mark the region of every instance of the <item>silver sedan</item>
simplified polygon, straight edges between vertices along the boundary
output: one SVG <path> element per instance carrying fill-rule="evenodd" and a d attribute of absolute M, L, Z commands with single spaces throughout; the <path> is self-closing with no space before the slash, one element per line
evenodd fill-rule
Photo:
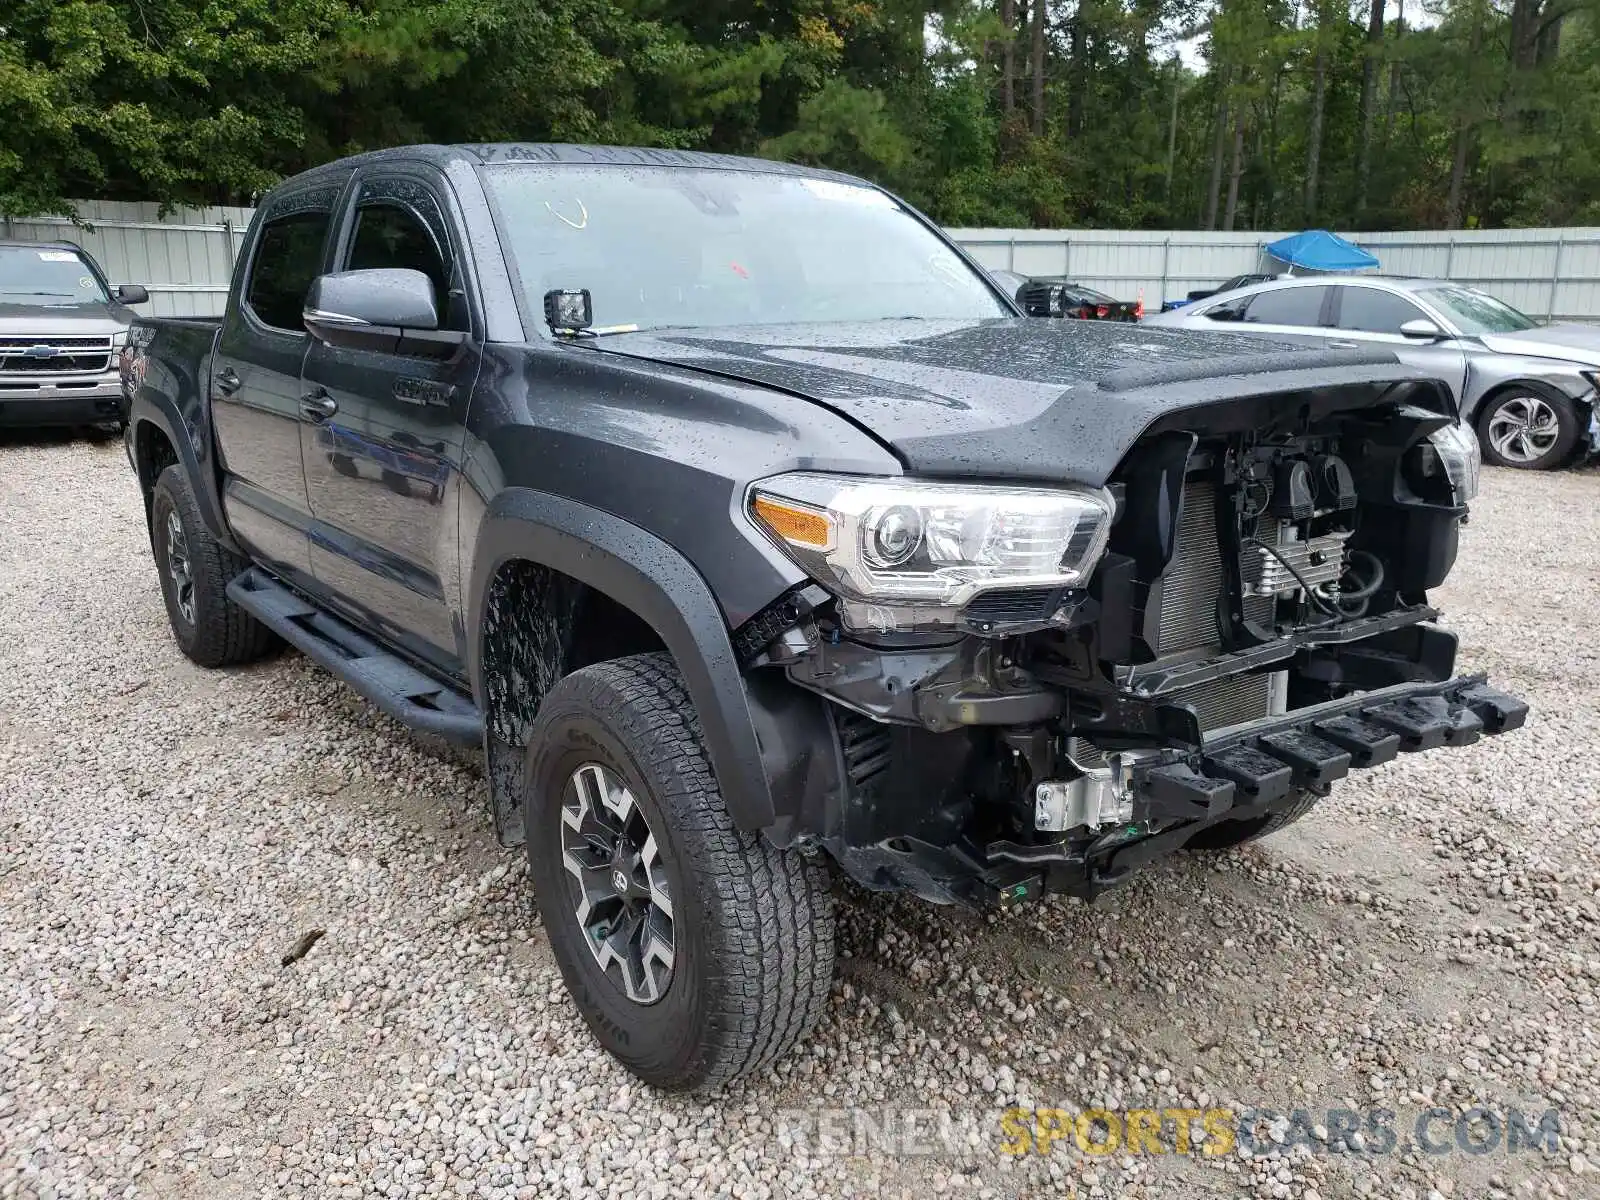
<path fill-rule="evenodd" d="M 1324 275 L 1280 280 L 1219 294 L 1177 310 L 1147 317 L 1144 324 L 1250 333 L 1344 349 L 1388 345 L 1403 362 L 1450 381 L 1464 421 L 1477 431 L 1486 460 L 1502 465 L 1541 470 L 1562 465 L 1581 453 L 1600 451 L 1596 388 L 1600 383 L 1600 327 L 1570 324 L 1543 326 L 1488 293 L 1454 283 L 1433 279 Z"/>

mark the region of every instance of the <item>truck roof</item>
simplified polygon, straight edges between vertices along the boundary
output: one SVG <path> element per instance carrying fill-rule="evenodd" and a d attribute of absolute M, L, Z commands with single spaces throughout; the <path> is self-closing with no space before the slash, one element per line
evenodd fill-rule
<path fill-rule="evenodd" d="M 442 169 L 462 162 L 474 166 L 509 163 L 577 165 L 656 166 L 751 171 L 862 183 L 867 182 L 844 173 L 765 159 L 689 150 L 557 143 L 483 143 L 450 145 L 422 144 L 390 148 L 339 159 L 291 177 L 299 181 L 323 173 L 388 161 L 426 162 Z"/>

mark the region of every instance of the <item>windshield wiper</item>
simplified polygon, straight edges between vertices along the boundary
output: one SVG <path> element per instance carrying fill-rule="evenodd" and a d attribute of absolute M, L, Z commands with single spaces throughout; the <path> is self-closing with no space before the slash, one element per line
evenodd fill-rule
<path fill-rule="evenodd" d="M 76 294 L 71 292 L 62 293 L 46 291 L 8 291 L 0 290 L 0 296 L 43 296 L 74 299 Z"/>
<path fill-rule="evenodd" d="M 559 340 L 571 342 L 581 342 L 601 337 L 649 331 L 635 324 L 610 325 L 612 326 L 586 327 L 575 329 L 557 329 L 553 331 Z"/>

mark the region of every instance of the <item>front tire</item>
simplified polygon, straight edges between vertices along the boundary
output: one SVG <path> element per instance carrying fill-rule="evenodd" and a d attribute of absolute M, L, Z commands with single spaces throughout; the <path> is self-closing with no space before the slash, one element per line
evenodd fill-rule
<path fill-rule="evenodd" d="M 530 733 L 523 804 L 530 872 L 551 946 L 576 1005 L 602 1046 L 647 1084 L 673 1090 L 707 1090 L 770 1064 L 812 1031 L 826 1003 L 834 960 L 834 924 L 825 868 L 795 851 L 779 851 L 759 835 L 735 828 L 705 753 L 699 721 L 676 668 L 665 654 L 645 654 L 589 666 L 561 679 L 542 701 Z"/>
<path fill-rule="evenodd" d="M 1548 470 L 1564 464 L 1571 455 L 1583 431 L 1575 405 L 1567 398 L 1530 385 L 1518 385 L 1491 397 L 1484 405 L 1476 423 L 1483 458 L 1490 464 L 1528 470 Z"/>
<path fill-rule="evenodd" d="M 241 664 L 259 659 L 276 645 L 276 636 L 226 595 L 226 584 L 249 566 L 246 561 L 219 543 L 206 528 L 182 466 L 169 465 L 157 480 L 151 503 L 151 541 L 167 613 L 175 640 L 185 655 L 200 666 L 212 668 Z"/>
<path fill-rule="evenodd" d="M 1245 819 L 1221 821 L 1202 830 L 1185 843 L 1185 849 L 1201 851 L 1222 851 L 1265 838 L 1297 822 L 1313 809 L 1320 798 L 1314 793 L 1300 790 L 1285 804 L 1263 816 Z"/>

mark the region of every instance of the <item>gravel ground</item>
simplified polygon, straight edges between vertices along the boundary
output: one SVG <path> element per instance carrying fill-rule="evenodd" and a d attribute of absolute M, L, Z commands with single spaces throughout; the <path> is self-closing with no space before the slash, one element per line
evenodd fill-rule
<path fill-rule="evenodd" d="M 182 659 L 168 636 L 133 479 L 118 444 L 12 439 L 0 460 L 0 1197 L 604 1196 L 1071 1195 L 1102 1197 L 1600 1197 L 1600 824 L 1599 687 L 1600 473 L 1487 474 L 1456 574 L 1442 595 L 1466 660 L 1536 706 L 1527 730 L 1465 750 L 1410 757 L 1342 784 L 1331 803 L 1258 849 L 1162 863 L 1092 906 L 1056 900 L 987 918 L 842 892 L 842 958 L 831 1005 L 814 1039 L 768 1075 L 696 1103 L 644 1090 L 593 1046 L 565 993 L 530 904 L 520 856 L 497 847 L 482 811 L 476 766 L 425 748 L 294 653 L 239 672 L 205 673 Z M 1009 1107 L 1305 1109 L 1306 1119 L 1266 1123 L 1255 1153 L 1087 1154 L 1068 1137 L 1045 1154 L 1006 1155 L 1000 1113 Z M 1417 1113 L 1560 1109 L 1563 1137 L 1551 1151 L 1428 1154 L 1407 1145 Z M 1393 1109 L 1401 1144 L 1387 1154 L 1381 1132 L 1341 1129 L 1331 1110 Z M 282 959 L 315 929 L 326 933 L 292 966 Z M 1431 1128 L 1450 1147 L 1452 1116 Z"/>

